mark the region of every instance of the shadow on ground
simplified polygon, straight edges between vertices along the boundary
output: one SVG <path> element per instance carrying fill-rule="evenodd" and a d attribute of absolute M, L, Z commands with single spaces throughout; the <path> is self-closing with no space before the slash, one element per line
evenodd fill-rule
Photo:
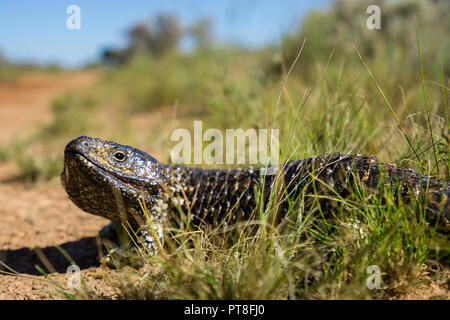
<path fill-rule="evenodd" d="M 72 264 L 58 249 L 53 246 L 42 248 L 23 248 L 12 250 L 0 250 L 0 260 L 8 266 L 19 273 L 33 275 L 43 275 L 36 269 L 36 265 L 40 266 L 46 272 L 51 272 L 66 273 L 68 267 Z M 86 237 L 79 240 L 63 243 L 60 246 L 73 260 L 81 270 L 99 266 L 99 248 L 96 237 Z M 0 270 L 10 271 L 1 266 L 0 266 Z"/>

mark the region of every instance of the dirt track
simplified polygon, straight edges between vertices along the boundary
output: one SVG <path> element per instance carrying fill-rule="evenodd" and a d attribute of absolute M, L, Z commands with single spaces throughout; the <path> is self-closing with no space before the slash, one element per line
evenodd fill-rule
<path fill-rule="evenodd" d="M 35 268 L 36 264 L 51 272 L 52 278 L 63 284 L 69 276 L 65 273 L 70 263 L 53 245 L 60 245 L 72 257 L 82 270 L 82 277 L 87 278 L 100 272 L 98 265 L 98 246 L 96 238 L 99 229 L 109 222 L 105 219 L 85 214 L 71 204 L 62 188 L 59 184 L 28 184 L 10 181 L 17 171 L 14 163 L 0 162 L 0 236 L 0 260 L 5 262 L 9 267 L 24 275 L 16 276 L 0 274 L 0 299 L 42 299 L 48 297 L 47 292 L 55 292 L 54 288 Z M 30 74 L 13 83 L 0 83 L 0 146 L 7 146 L 12 139 L 50 120 L 51 114 L 51 102 L 54 97 L 65 92 L 92 84 L 99 76 L 94 72 L 77 72 L 60 74 Z M 37 253 L 46 257 L 51 266 L 46 268 Z M 0 266 L 0 270 L 9 271 L 4 268 Z"/>

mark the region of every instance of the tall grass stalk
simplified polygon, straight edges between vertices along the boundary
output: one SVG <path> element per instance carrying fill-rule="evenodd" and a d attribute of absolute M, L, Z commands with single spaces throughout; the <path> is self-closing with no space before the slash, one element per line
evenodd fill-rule
<path fill-rule="evenodd" d="M 432 146 L 435 163 L 438 179 L 439 177 L 439 163 L 437 158 L 437 154 L 434 141 L 433 132 L 430 119 L 430 114 L 428 104 L 428 100 L 425 85 L 422 60 L 421 52 L 419 35 L 417 19 L 415 14 L 414 13 L 414 18 L 416 34 L 417 44 L 418 55 L 420 71 L 423 94 L 426 112 L 427 117 L 428 129 L 430 133 L 430 138 Z"/>
<path fill-rule="evenodd" d="M 421 162 L 416 150 L 415 149 L 412 144 L 411 141 L 401 123 L 390 103 L 370 69 L 355 46 L 353 46 L 355 51 L 356 51 L 359 58 L 365 67 L 368 73 L 374 82 L 385 103 L 388 107 L 398 125 L 403 136 L 407 142 L 409 147 L 415 156 L 420 169 L 423 173 L 423 166 L 422 168 Z"/>

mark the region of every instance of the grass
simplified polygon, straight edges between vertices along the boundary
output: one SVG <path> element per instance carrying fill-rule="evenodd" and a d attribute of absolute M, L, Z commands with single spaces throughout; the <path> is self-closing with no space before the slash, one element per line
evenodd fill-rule
<path fill-rule="evenodd" d="M 6 62 L 2 62 L 0 55 L 0 82 L 11 83 L 15 81 L 21 76 L 27 73 L 32 72 L 58 73 L 63 70 L 59 67 L 54 65 L 44 66 L 44 67 L 36 65 L 30 64 L 19 65 L 15 64 L 11 64 Z"/>

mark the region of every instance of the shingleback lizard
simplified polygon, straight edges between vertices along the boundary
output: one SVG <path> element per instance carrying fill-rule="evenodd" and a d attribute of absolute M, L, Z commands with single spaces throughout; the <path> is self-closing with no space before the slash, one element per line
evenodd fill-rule
<path fill-rule="evenodd" d="M 276 176 L 280 176 L 284 183 L 286 194 L 293 196 L 303 194 L 317 194 L 346 197 L 354 190 L 354 181 L 371 195 L 383 185 L 387 186 L 393 190 L 396 198 L 401 198 L 406 202 L 413 196 L 425 197 L 427 212 L 426 216 L 429 222 L 438 224 L 438 229 L 446 232 L 450 231 L 450 183 L 432 179 L 409 169 L 401 169 L 392 164 L 382 164 L 374 157 L 369 157 L 358 154 L 330 154 L 299 160 L 290 161 L 281 166 L 277 175 L 263 175 L 258 168 L 230 169 L 204 169 L 162 164 L 146 153 L 135 148 L 96 138 L 81 136 L 69 142 L 66 146 L 64 154 L 64 168 L 61 174 L 61 181 L 70 199 L 84 211 L 107 218 L 117 224 L 127 222 L 137 232 L 140 242 L 154 253 L 157 247 L 156 237 L 161 244 L 163 240 L 163 225 L 166 218 L 171 211 L 180 209 L 203 223 L 231 222 L 239 218 L 249 217 L 256 207 L 255 188 L 264 189 L 263 198 L 267 202 Z M 143 202 L 148 210 L 148 218 L 144 217 L 142 206 Z"/>

